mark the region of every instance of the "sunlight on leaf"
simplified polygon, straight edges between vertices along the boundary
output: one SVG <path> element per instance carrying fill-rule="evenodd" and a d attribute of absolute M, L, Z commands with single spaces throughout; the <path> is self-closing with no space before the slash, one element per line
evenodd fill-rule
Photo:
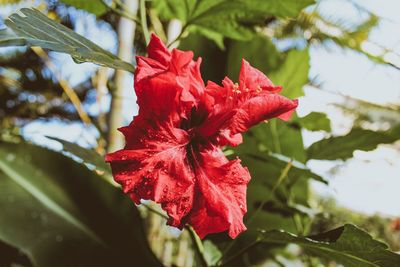
<path fill-rule="evenodd" d="M 5 22 L 8 27 L 11 28 L 18 37 L 25 39 L 28 44 L 32 46 L 37 46 L 57 52 L 70 54 L 75 61 L 80 63 L 85 62 L 92 62 L 99 65 L 119 69 L 123 69 L 127 71 L 134 72 L 134 67 L 130 64 L 123 61 L 116 56 L 102 48 L 68 28 L 50 19 L 36 9 L 23 8 L 17 13 L 12 14 Z"/>

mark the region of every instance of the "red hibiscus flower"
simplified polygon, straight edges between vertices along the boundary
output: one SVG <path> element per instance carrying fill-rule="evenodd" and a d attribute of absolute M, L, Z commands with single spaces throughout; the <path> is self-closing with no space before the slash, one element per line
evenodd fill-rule
<path fill-rule="evenodd" d="M 222 86 L 210 82 L 205 86 L 200 73 L 200 59 L 193 61 L 193 55 L 191 51 L 186 52 L 175 49 L 170 52 L 157 36 L 153 35 L 148 48 L 148 57 L 137 57 L 137 67 L 135 75 L 135 88 L 140 112 L 129 125 L 120 129 L 126 140 L 126 148 L 106 155 L 106 161 L 110 162 L 115 180 L 122 185 L 124 192 L 128 193 L 135 203 L 139 204 L 141 199 L 152 200 L 160 204 L 169 216 L 168 224 L 180 228 L 189 223 L 201 238 L 211 233 L 216 233 L 228 230 L 229 236 L 233 238 L 246 229 L 242 219 L 246 211 L 246 187 L 250 179 L 248 169 L 242 166 L 239 159 L 229 161 L 223 154 L 221 147 L 227 145 L 235 146 L 242 142 L 241 134 L 257 123 L 276 117 L 286 120 L 297 106 L 297 101 L 290 100 L 278 94 L 281 88 L 276 86 L 261 72 L 253 68 L 243 59 L 238 85 L 234 83 L 228 78 L 223 79 Z"/>

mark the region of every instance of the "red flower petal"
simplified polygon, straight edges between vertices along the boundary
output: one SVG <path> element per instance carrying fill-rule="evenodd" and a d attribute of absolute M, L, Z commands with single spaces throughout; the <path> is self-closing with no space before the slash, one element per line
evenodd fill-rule
<path fill-rule="evenodd" d="M 151 116 L 159 120 L 169 116 L 172 112 L 176 112 L 172 116 L 178 115 L 183 118 L 188 118 L 193 106 L 197 106 L 204 93 L 204 83 L 201 77 L 200 70 L 200 57 L 197 62 L 193 61 L 193 52 L 187 52 L 174 49 L 171 53 L 157 36 L 152 35 L 148 49 L 149 57 L 137 57 L 137 61 L 138 65 L 135 74 L 135 89 L 140 109 Z M 177 120 L 176 116 L 173 120 Z"/>
<path fill-rule="evenodd" d="M 134 201 L 139 204 L 141 199 L 149 199 L 161 204 L 170 217 L 170 224 L 177 227 L 182 227 L 182 219 L 191 210 L 193 201 L 194 191 L 194 176 L 187 158 L 186 147 L 189 139 L 187 133 L 180 129 L 173 128 L 170 124 L 160 125 L 152 129 L 147 127 L 146 129 L 135 121 L 131 126 L 123 128 L 122 131 L 130 142 L 129 147 L 107 155 L 105 160 L 111 163 L 114 179 L 122 185 L 124 192 L 129 193 Z"/>
<path fill-rule="evenodd" d="M 216 136 L 215 140 L 220 145 L 230 145 L 234 146 L 241 143 L 240 133 L 247 131 L 249 128 L 264 120 L 277 117 L 287 121 L 298 104 L 297 100 L 291 100 L 277 94 L 282 88 L 278 86 L 274 86 L 270 80 L 261 72 L 255 68 L 251 67 L 249 63 L 243 60 L 239 79 L 241 84 L 234 84 L 228 77 L 223 80 L 223 87 L 211 82 L 207 83 L 206 93 L 214 98 L 214 106 L 208 117 L 206 122 L 199 129 L 199 134 L 206 138 L 210 138 Z"/>
<path fill-rule="evenodd" d="M 188 222 L 192 225 L 197 234 L 202 238 L 211 233 L 216 233 L 228 230 L 229 236 L 233 239 L 247 228 L 243 223 L 243 215 L 247 212 L 246 199 L 246 188 L 250 178 L 247 168 L 242 167 L 239 159 L 228 161 L 221 150 L 216 147 L 197 153 L 195 170 L 196 174 L 197 184 L 199 191 L 195 198 L 195 203 Z"/>
<path fill-rule="evenodd" d="M 232 134 L 242 133 L 246 131 L 253 126 L 261 122 L 262 121 L 271 119 L 277 117 L 282 117 L 288 119 L 298 104 L 298 100 L 291 100 L 277 94 L 263 93 L 259 95 L 249 99 L 241 105 L 237 112 L 234 116 L 230 128 Z"/>
<path fill-rule="evenodd" d="M 152 34 L 151 37 L 148 47 L 148 56 L 149 58 L 159 62 L 164 66 L 168 66 L 170 61 L 171 55 L 170 51 L 168 49 L 160 39 L 154 34 Z"/>
<path fill-rule="evenodd" d="M 280 92 L 281 88 L 274 85 L 265 74 L 255 68 L 254 68 L 244 59 L 242 59 L 242 64 L 239 76 L 239 81 L 240 89 L 242 92 L 246 91 L 246 88 L 251 90 L 256 88 L 259 87 L 265 90 L 276 93 Z"/>

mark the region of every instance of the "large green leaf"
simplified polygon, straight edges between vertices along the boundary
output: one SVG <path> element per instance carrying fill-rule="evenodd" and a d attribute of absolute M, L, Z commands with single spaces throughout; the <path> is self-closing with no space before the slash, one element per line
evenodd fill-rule
<path fill-rule="evenodd" d="M 330 120 L 329 119 L 325 113 L 316 112 L 312 112 L 305 117 L 299 118 L 294 123 L 298 123 L 301 127 L 311 131 L 323 131 L 330 132 L 331 130 Z"/>
<path fill-rule="evenodd" d="M 301 133 L 301 129 L 297 127 L 293 127 L 290 123 L 282 121 L 278 119 L 274 119 L 267 123 L 262 123 L 251 129 L 248 135 L 257 142 L 260 149 L 264 150 L 268 150 L 278 154 L 281 154 L 285 156 L 303 163 L 307 162 L 306 161 L 306 154 Z"/>
<path fill-rule="evenodd" d="M 0 217 L 0 239 L 20 249 L 30 257 L 35 266 L 128 266 L 134 264 L 138 264 L 142 266 L 161 266 L 149 249 L 138 212 L 133 203 L 118 189 L 82 165 L 59 153 L 40 147 L 26 143 L 15 144 L 0 142 Z"/>
<path fill-rule="evenodd" d="M 94 170 L 98 175 L 103 176 L 110 181 L 112 180 L 112 175 L 110 165 L 106 163 L 104 157 L 92 149 L 82 147 L 77 144 L 61 139 L 55 137 L 45 136 L 50 139 L 58 142 L 62 144 L 63 148 L 63 152 L 66 152 L 66 155 L 75 159 L 84 164 L 91 170 Z"/>
<path fill-rule="evenodd" d="M 89 12 L 99 16 L 107 12 L 107 7 L 103 2 L 102 0 L 89 0 L 91 1 L 85 0 L 62 0 L 60 1 L 64 3 Z"/>
<path fill-rule="evenodd" d="M 194 25 L 223 35 L 238 40 L 248 40 L 253 36 L 254 32 L 253 26 L 257 24 L 262 24 L 267 17 L 275 16 L 278 17 L 296 17 L 303 8 L 315 2 L 314 0 L 174 0 L 170 1 L 156 0 L 152 2 L 154 7 L 165 19 L 179 18 L 187 27 Z"/>
<path fill-rule="evenodd" d="M 23 8 L 17 13 L 12 14 L 5 22 L 8 27 L 11 28 L 18 37 L 25 39 L 26 43 L 32 46 L 39 46 L 46 49 L 71 55 L 74 60 L 79 63 L 86 62 L 92 62 L 99 65 L 118 69 L 122 69 L 133 72 L 135 68 L 130 64 L 121 60 L 116 56 L 100 47 L 87 39 L 76 33 L 72 30 L 52 20 L 37 10 L 35 9 Z M 24 45 L 22 42 L 20 45 Z"/>
<path fill-rule="evenodd" d="M 310 58 L 308 48 L 303 50 L 291 50 L 288 54 L 282 66 L 280 66 L 278 70 L 274 72 L 269 75 L 270 79 L 277 85 L 283 86 L 282 94 L 290 98 L 296 98 L 303 95 L 303 86 L 307 84 L 309 80 L 308 75 L 310 67 Z"/>
<path fill-rule="evenodd" d="M 400 127 L 396 126 L 393 130 L 385 132 L 378 132 L 356 128 L 346 135 L 344 136 L 340 136 L 324 139 L 313 144 L 307 149 L 308 158 L 310 159 L 333 160 L 340 159 L 344 160 L 352 157 L 355 150 L 360 150 L 367 151 L 375 149 L 380 144 L 385 144 L 392 143 L 400 139 Z"/>
<path fill-rule="evenodd" d="M 375 240 L 367 233 L 353 225 L 348 224 L 338 228 L 319 235 L 307 237 L 309 238 L 300 237 L 281 231 L 271 231 L 263 233 L 259 241 L 263 243 L 282 244 L 294 243 L 302 247 L 306 253 L 325 258 L 331 261 L 335 261 L 342 264 L 347 267 L 389 267 L 400 266 L 400 255 L 389 251 L 388 246 L 380 241 Z"/>
<path fill-rule="evenodd" d="M 286 165 L 290 164 L 291 166 L 288 172 L 289 177 L 292 177 L 292 179 L 296 179 L 302 177 L 311 178 L 323 183 L 328 183 L 325 179 L 318 175 L 312 172 L 307 166 L 302 163 L 279 154 L 269 152 L 261 153 L 243 153 L 239 150 L 236 154 L 246 159 L 246 161 L 260 161 L 263 165 L 264 168 L 268 169 L 271 174 L 275 174 L 279 176 L 280 171 L 285 168 Z M 274 171 L 272 172 L 272 168 Z"/>
<path fill-rule="evenodd" d="M 272 71 L 278 67 L 283 58 L 282 54 L 280 53 L 272 42 L 268 37 L 261 35 L 257 35 L 249 41 L 234 41 L 230 43 L 228 54 L 227 70 L 227 74 L 231 77 L 238 77 L 241 65 L 241 59 L 243 58 L 247 60 L 252 66 L 260 70 L 268 75 Z"/>

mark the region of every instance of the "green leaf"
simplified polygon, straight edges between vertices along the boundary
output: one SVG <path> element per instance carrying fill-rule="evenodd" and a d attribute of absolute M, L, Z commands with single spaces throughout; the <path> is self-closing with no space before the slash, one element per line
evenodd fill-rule
<path fill-rule="evenodd" d="M 194 52 L 195 57 L 202 57 L 202 76 L 204 81 L 210 80 L 217 81 L 221 81 L 226 75 L 225 71 L 226 65 L 226 53 L 219 48 L 214 42 L 202 35 L 194 33 L 190 33 L 188 37 L 182 40 L 179 45 L 179 49 L 186 50 L 190 50 Z"/>
<path fill-rule="evenodd" d="M 94 14 L 98 16 L 102 15 L 107 12 L 107 6 L 101 1 L 103 0 L 89 0 L 91 1 L 83 0 L 59 0 L 62 2 L 69 5 L 76 7 L 77 9 L 81 9 L 89 12 Z"/>
<path fill-rule="evenodd" d="M 347 224 L 346 225 L 319 235 L 313 236 L 306 238 L 293 235 L 286 232 L 276 230 L 263 233 L 259 241 L 263 243 L 280 244 L 286 244 L 293 243 L 302 247 L 306 253 L 307 253 L 340 263 L 347 267 L 387 267 L 400 266 L 400 255 L 394 253 L 389 250 L 387 245 L 374 239 L 367 233 L 353 225 Z"/>
<path fill-rule="evenodd" d="M 103 49 L 87 39 L 76 33 L 72 30 L 50 19 L 36 9 L 23 8 L 17 13 L 12 14 L 5 22 L 8 27 L 12 29 L 17 36 L 25 39 L 28 44 L 32 46 L 37 46 L 57 52 L 70 54 L 73 59 L 78 63 L 87 62 L 92 62 L 99 65 L 110 67 L 116 69 L 123 69 L 132 72 L 134 71 L 134 67 L 130 64 L 123 61 L 111 53 Z"/>
<path fill-rule="evenodd" d="M 330 120 L 329 119 L 325 113 L 316 112 L 312 112 L 306 116 L 302 118 L 298 118 L 295 122 L 299 123 L 301 127 L 311 131 L 323 131 L 330 132 L 331 130 Z"/>
<path fill-rule="evenodd" d="M 50 139 L 58 142 L 62 144 L 64 153 L 65 151 L 67 156 L 68 156 L 78 160 L 90 169 L 95 171 L 99 175 L 104 176 L 107 180 L 112 181 L 112 175 L 110 165 L 106 163 L 104 157 L 102 156 L 92 149 L 88 149 L 80 146 L 76 144 L 65 140 L 49 136 L 45 136 Z"/>
<path fill-rule="evenodd" d="M 287 166 L 290 159 L 281 155 L 262 153 L 257 153 L 257 155 L 252 154 L 238 154 L 244 166 L 248 167 L 252 178 L 248 186 L 247 195 L 248 216 L 252 216 L 253 212 L 259 208 L 260 204 L 264 202 L 265 204 L 250 225 L 247 225 L 250 230 L 261 229 L 273 229 L 273 227 L 282 229 L 284 223 L 290 228 L 283 228 L 286 230 L 294 230 L 291 216 L 295 214 L 310 215 L 311 213 L 307 206 L 307 181 L 311 178 L 323 183 L 327 183 L 323 178 L 318 175 L 313 173 L 301 163 L 296 161 L 292 161 L 292 165 L 283 183 L 273 193 L 273 189 L 277 183 L 278 177 L 280 177 L 282 170 Z M 295 192 L 292 195 L 297 202 L 293 202 L 288 197 L 288 191 L 290 188 Z M 283 222 L 283 218 L 287 218 L 287 222 Z M 298 187 L 299 192 L 295 191 Z"/>
<path fill-rule="evenodd" d="M 251 153 L 247 154 L 241 154 L 239 151 L 238 155 L 243 156 L 249 157 L 251 161 L 252 160 L 264 162 L 264 167 L 266 168 L 270 167 L 275 169 L 274 173 L 277 174 L 290 162 L 291 166 L 290 171 L 289 169 L 288 175 L 295 177 L 305 177 L 314 179 L 317 181 L 327 184 L 326 180 L 320 176 L 312 172 L 307 166 L 300 162 L 289 158 L 283 155 L 269 152 L 269 153 L 258 154 L 256 155 Z"/>
<path fill-rule="evenodd" d="M 205 240 L 203 243 L 204 249 L 204 255 L 205 259 L 210 266 L 211 266 L 215 265 L 222 255 L 222 253 L 214 243 L 209 240 Z"/>
<path fill-rule="evenodd" d="M 171 1 L 157 0 L 153 0 L 153 6 L 164 19 L 168 19 L 177 18 L 182 21 L 186 28 L 192 25 L 216 32 L 233 39 L 240 40 L 248 40 L 255 34 L 254 26 L 263 24 L 266 18 L 273 16 L 280 17 L 296 17 L 301 10 L 307 6 L 314 3 L 314 0 L 247 0 L 175 0 Z"/>
<path fill-rule="evenodd" d="M 306 161 L 306 153 L 304 147 L 301 131 L 298 127 L 294 127 L 289 123 L 282 121 L 278 119 L 274 119 L 267 123 L 262 123 L 256 126 L 251 129 L 248 135 L 252 136 L 256 141 L 258 145 L 261 150 L 268 150 L 278 154 L 281 154 L 285 156 L 303 163 L 307 162 Z M 293 120 L 295 119 L 295 115 L 293 115 Z"/>
<path fill-rule="evenodd" d="M 152 3 L 152 7 L 158 12 L 163 19 L 171 20 L 176 18 L 182 21 L 183 22 L 187 22 L 189 19 L 190 15 L 192 12 L 194 7 L 198 2 L 198 0 L 171 0 L 167 1 L 161 0 L 155 0 L 150 3 Z"/>
<path fill-rule="evenodd" d="M 274 72 L 269 75 L 270 79 L 277 85 L 283 86 L 282 94 L 290 98 L 295 98 L 299 97 L 303 95 L 303 86 L 309 82 L 308 74 L 309 76 L 310 62 L 310 57 L 308 48 L 303 50 L 291 50 L 288 54 L 282 66 L 278 70 Z"/>
<path fill-rule="evenodd" d="M 383 132 L 377 132 L 356 128 L 351 130 L 351 132 L 344 136 L 333 137 L 321 140 L 311 145 L 307 150 L 308 159 L 333 160 L 340 159 L 344 160 L 352 157 L 355 150 L 369 151 L 375 149 L 380 144 L 385 144 L 392 143 L 400 139 L 400 126 L 398 126 L 391 131 Z"/>
<path fill-rule="evenodd" d="M 141 266 L 161 266 L 152 253 L 147 243 L 139 214 L 131 200 L 118 189 L 82 165 L 59 153 L 40 147 L 23 142 L 18 144 L 0 142 L 0 149 L 0 231 L 0 239 L 7 243 L 20 249 L 29 256 L 35 266 L 127 266 L 132 264 L 132 259 Z"/>
<path fill-rule="evenodd" d="M 221 34 L 217 32 L 207 29 L 207 28 L 192 26 L 191 28 L 191 32 L 193 33 L 197 33 L 204 36 L 205 37 L 212 41 L 217 45 L 220 50 L 224 50 L 225 49 L 224 40 L 224 36 Z"/>
<path fill-rule="evenodd" d="M 6 29 L 2 29 L 1 31 L 0 29 L 0 47 L 15 46 L 22 46 L 26 45 L 26 40 L 23 38 L 19 37 L 13 33 Z"/>
<path fill-rule="evenodd" d="M 232 41 L 229 47 L 227 69 L 228 76 L 233 77 L 238 77 L 240 71 L 241 63 L 242 58 L 246 59 L 252 66 L 258 69 L 268 75 L 273 70 L 279 65 L 283 58 L 281 54 L 269 38 L 265 36 L 261 35 L 256 35 L 252 40 L 248 41 Z"/>

